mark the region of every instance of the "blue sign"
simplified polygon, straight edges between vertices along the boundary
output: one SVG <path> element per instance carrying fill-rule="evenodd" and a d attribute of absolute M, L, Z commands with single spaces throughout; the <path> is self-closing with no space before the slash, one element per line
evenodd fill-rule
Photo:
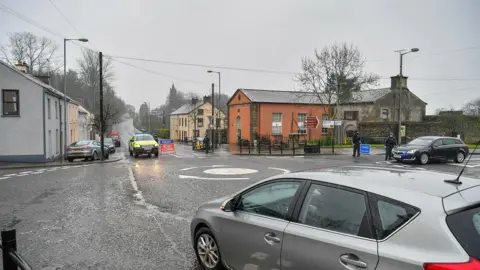
<path fill-rule="evenodd" d="M 174 144 L 174 140 L 160 140 L 160 144 Z"/>
<path fill-rule="evenodd" d="M 368 144 L 361 144 L 360 147 L 360 154 L 363 154 L 370 155 L 371 150 L 371 146 Z"/>

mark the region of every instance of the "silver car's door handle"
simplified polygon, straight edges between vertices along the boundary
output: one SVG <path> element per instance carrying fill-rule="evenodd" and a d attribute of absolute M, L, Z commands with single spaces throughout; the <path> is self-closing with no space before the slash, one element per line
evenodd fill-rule
<path fill-rule="evenodd" d="M 340 261 L 345 264 L 347 265 L 351 265 L 355 266 L 359 268 L 367 268 L 367 263 L 362 261 L 356 256 L 352 254 L 345 254 L 340 256 Z"/>
<path fill-rule="evenodd" d="M 277 236 L 273 233 L 267 233 L 264 235 L 264 239 L 268 242 L 280 243 L 280 238 L 276 237 Z"/>

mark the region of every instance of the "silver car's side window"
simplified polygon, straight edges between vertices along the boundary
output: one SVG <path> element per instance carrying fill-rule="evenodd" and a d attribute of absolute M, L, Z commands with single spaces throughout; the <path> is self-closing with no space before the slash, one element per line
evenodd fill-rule
<path fill-rule="evenodd" d="M 362 226 L 368 226 L 368 221 L 365 198 L 363 194 L 353 192 L 346 190 L 316 184 L 312 184 L 306 196 L 300 212 L 298 222 L 307 225 L 330 230 L 354 235 L 358 235 Z"/>
<path fill-rule="evenodd" d="M 284 219 L 286 216 L 292 200 L 301 184 L 299 181 L 283 181 L 279 182 L 275 182 L 260 186 L 242 195 L 241 199 L 237 206 L 237 210 L 263 215 L 271 217 Z"/>
<path fill-rule="evenodd" d="M 403 208 L 397 205 L 391 204 L 391 203 L 379 200 L 377 203 L 378 210 L 379 212 L 379 216 L 381 223 L 382 229 L 385 230 L 389 229 L 393 224 L 397 223 L 401 219 L 402 219 L 407 216 L 407 214 L 406 209 Z"/>

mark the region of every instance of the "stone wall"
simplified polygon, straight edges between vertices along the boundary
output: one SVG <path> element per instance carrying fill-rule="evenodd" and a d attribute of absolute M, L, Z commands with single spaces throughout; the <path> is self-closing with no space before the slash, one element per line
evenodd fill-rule
<path fill-rule="evenodd" d="M 460 134 L 462 139 L 467 143 L 472 143 L 480 141 L 480 117 L 468 116 L 436 116 L 425 116 L 425 121 L 421 122 L 406 122 L 401 124 L 406 125 L 406 140 L 408 141 L 421 136 L 456 136 L 456 134 Z M 364 122 L 359 124 L 359 129 L 361 136 L 370 138 L 370 143 L 381 143 L 386 136 L 391 132 L 398 135 L 398 124 L 394 122 Z"/>

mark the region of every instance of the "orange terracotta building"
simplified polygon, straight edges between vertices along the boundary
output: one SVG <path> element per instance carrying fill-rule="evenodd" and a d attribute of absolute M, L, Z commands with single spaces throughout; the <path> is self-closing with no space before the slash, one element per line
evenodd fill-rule
<path fill-rule="evenodd" d="M 227 103 L 228 107 L 228 136 L 230 144 L 235 144 L 240 139 L 251 141 L 266 137 L 277 140 L 294 135 L 298 135 L 300 140 L 320 139 L 327 135 L 327 130 L 322 128 L 322 119 L 327 120 L 328 105 L 316 104 L 316 98 L 310 93 L 294 91 L 261 90 L 251 89 L 238 89 Z M 320 122 L 318 128 L 314 129 L 307 129 L 304 123 L 307 116 L 317 116 Z"/>

